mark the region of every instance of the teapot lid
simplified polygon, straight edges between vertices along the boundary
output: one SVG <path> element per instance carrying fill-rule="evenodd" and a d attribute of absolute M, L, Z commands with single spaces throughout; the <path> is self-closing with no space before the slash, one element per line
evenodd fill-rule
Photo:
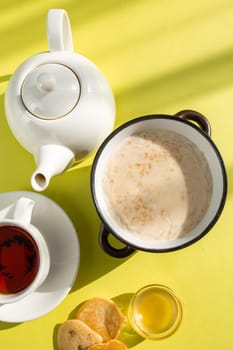
<path fill-rule="evenodd" d="M 59 63 L 47 63 L 38 66 L 31 71 L 24 79 L 21 90 L 21 97 L 25 107 L 33 115 L 42 119 L 56 119 L 66 116 L 77 105 L 80 95 L 80 85 L 79 80 L 75 73 L 68 67 Z M 63 51 L 72 52 L 73 50 L 73 46 L 72 35 L 68 16 L 65 10 L 57 9 L 51 9 L 48 11 L 47 22 L 47 36 L 49 51 L 52 52 L 65 52 Z"/>
<path fill-rule="evenodd" d="M 46 119 L 55 119 L 60 118 L 68 114 L 76 105 L 80 96 L 80 84 L 78 78 L 72 70 L 61 64 L 53 63 L 49 63 L 37 67 L 30 72 L 26 77 L 23 83 L 21 93 L 21 97 L 26 108 L 30 113 L 39 118 Z"/>

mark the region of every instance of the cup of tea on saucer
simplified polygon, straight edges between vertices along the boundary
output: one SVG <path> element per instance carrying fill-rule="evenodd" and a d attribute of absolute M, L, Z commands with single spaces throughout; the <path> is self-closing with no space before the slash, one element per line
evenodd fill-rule
<path fill-rule="evenodd" d="M 179 299 L 173 290 L 166 286 L 158 284 L 152 284 L 139 289 L 133 296 L 130 302 L 128 310 L 128 317 L 130 324 L 134 331 L 145 339 L 156 340 L 166 338 L 176 332 L 182 321 L 182 305 Z"/>
<path fill-rule="evenodd" d="M 13 303 L 24 298 L 38 289 L 46 278 L 50 268 L 50 256 L 47 244 L 41 232 L 35 226 L 31 224 L 32 211 L 35 203 L 32 199 L 24 197 L 20 197 L 16 202 L 11 205 L 6 207 L 0 211 L 0 304 L 4 304 Z"/>
<path fill-rule="evenodd" d="M 48 313 L 60 304 L 69 293 L 75 282 L 78 274 L 80 261 L 80 249 L 78 233 L 71 219 L 61 206 L 51 199 L 38 193 L 29 191 L 13 191 L 0 193 L 0 322 L 16 323 L 30 321 L 38 318 Z"/>

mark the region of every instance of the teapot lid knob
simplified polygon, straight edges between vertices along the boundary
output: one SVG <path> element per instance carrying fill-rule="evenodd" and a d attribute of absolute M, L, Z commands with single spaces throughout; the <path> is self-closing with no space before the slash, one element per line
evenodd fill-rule
<path fill-rule="evenodd" d="M 55 89 L 56 85 L 56 80 L 54 76 L 50 74 L 45 72 L 46 73 L 40 73 L 37 78 L 37 85 L 38 89 L 45 93 L 51 91 Z"/>
<path fill-rule="evenodd" d="M 37 67 L 30 72 L 26 77 L 22 85 L 21 97 L 26 108 L 32 115 L 42 119 L 56 119 L 64 116 L 71 112 L 78 102 L 80 95 L 80 84 L 78 78 L 72 70 L 61 64 L 48 63 Z"/>

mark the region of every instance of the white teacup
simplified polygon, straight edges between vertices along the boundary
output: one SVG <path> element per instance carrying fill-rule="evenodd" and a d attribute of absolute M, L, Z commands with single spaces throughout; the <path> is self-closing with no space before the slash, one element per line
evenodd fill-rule
<path fill-rule="evenodd" d="M 0 211 L 0 304 L 4 304 L 14 302 L 25 297 L 39 288 L 47 276 L 50 268 L 50 256 L 47 244 L 42 234 L 31 222 L 32 212 L 35 202 L 29 198 L 21 197 L 13 204 L 5 208 Z"/>
<path fill-rule="evenodd" d="M 218 219 L 223 209 L 226 197 L 227 187 L 227 178 L 223 160 L 217 148 L 210 137 L 210 125 L 207 119 L 199 113 L 191 110 L 186 110 L 178 113 L 174 116 L 166 115 L 148 115 L 131 120 L 112 132 L 99 148 L 92 167 L 91 186 L 94 203 L 102 222 L 99 238 L 100 244 L 107 253 L 115 257 L 125 257 L 132 253 L 135 249 L 154 252 L 167 252 L 186 247 L 200 239 L 211 229 Z M 169 148 L 161 150 L 162 160 L 155 159 L 156 154 L 151 158 L 147 148 L 147 140 L 140 140 L 140 134 L 145 134 L 147 139 L 153 144 L 154 132 L 159 139 L 161 144 Z M 175 164 L 178 158 L 186 159 L 175 175 L 171 171 L 168 178 L 169 167 L 162 156 L 174 153 L 176 159 L 170 160 Z M 120 147 L 128 141 L 131 146 L 133 137 L 139 139 L 137 146 L 140 151 L 135 163 L 134 158 L 136 149 L 132 149 L 126 156 Z M 106 171 L 116 155 L 117 150 L 119 150 L 119 161 L 111 169 L 111 178 L 108 176 L 106 185 Z M 114 235 L 119 241 L 125 243 L 124 247 L 119 249 L 113 246 L 109 239 L 110 234 Z M 137 165 L 144 173 L 150 171 L 148 167 L 153 168 L 153 172 L 149 179 L 150 182 L 144 183 L 145 177 L 140 177 Z M 205 204 L 194 221 L 191 216 L 195 213 L 195 208 L 200 209 L 199 197 L 205 197 Z M 177 192 L 177 188 L 180 184 L 175 181 L 183 176 L 184 191 Z M 172 140 L 169 145 L 168 139 L 161 139 L 166 132 L 172 134 Z M 183 193 L 187 203 L 186 208 L 182 213 L 181 204 Z M 192 196 L 189 191 L 194 181 L 196 186 L 192 191 L 195 198 L 195 206 L 192 202 Z M 153 160 L 146 164 L 144 159 L 140 159 L 141 150 L 144 156 Z M 165 171 L 156 178 L 161 163 Z M 159 225 L 162 227 L 161 232 L 151 238 Z M 186 230 L 175 233 L 178 224 Z M 190 158 L 187 154 L 185 145 L 190 148 Z M 163 233 L 168 227 L 170 231 L 167 236 Z M 116 200 L 112 201 L 109 195 L 114 195 Z M 179 193 L 175 197 L 173 191 Z M 149 227 L 151 219 L 153 227 Z M 206 182 L 206 187 L 201 185 Z M 193 163 L 189 160 L 193 157 Z M 149 209 L 151 215 L 147 215 Z M 195 179 L 194 170 L 197 175 Z M 138 206 L 134 204 L 137 200 Z M 179 221 L 175 219 L 180 216 Z M 120 161 L 124 158 L 125 162 Z M 198 165 L 203 164 L 202 168 Z"/>

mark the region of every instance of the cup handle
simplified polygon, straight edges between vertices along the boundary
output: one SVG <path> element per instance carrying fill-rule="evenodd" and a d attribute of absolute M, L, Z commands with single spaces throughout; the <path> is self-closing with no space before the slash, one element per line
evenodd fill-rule
<path fill-rule="evenodd" d="M 24 222 L 26 224 L 30 224 L 31 220 L 32 213 L 35 202 L 31 199 L 23 197 L 22 197 L 18 199 L 15 205 L 14 211 L 13 214 L 13 219 Z"/>
<path fill-rule="evenodd" d="M 111 256 L 113 257 L 120 258 L 128 257 L 130 255 L 134 252 L 135 252 L 135 249 L 128 245 L 124 245 L 126 246 L 122 248 L 116 248 L 111 245 L 108 239 L 109 235 L 111 234 L 104 224 L 101 224 L 99 235 L 99 243 L 103 250 Z"/>
<path fill-rule="evenodd" d="M 67 12 L 62 9 L 49 9 L 47 16 L 47 22 L 46 26 L 47 32 L 47 38 L 49 51 L 73 51 L 73 44 L 72 35 L 69 18 Z"/>
<path fill-rule="evenodd" d="M 188 120 L 193 121 L 198 124 L 199 127 L 210 137 L 211 137 L 211 128 L 210 124 L 208 120 L 205 116 L 198 112 L 193 110 L 187 110 L 189 109 L 180 111 L 173 116 L 179 117 L 179 118 Z"/>

